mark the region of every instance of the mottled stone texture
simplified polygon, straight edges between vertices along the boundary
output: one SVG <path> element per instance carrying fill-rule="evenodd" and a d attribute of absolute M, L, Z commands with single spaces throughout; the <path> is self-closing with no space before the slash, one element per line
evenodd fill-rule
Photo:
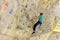
<path fill-rule="evenodd" d="M 53 9 L 54 11 L 54 6 L 55 6 L 57 2 L 58 4 L 58 0 L 0 0 L 0 40 L 30 40 L 28 39 L 35 40 L 40 40 L 38 39 L 42 40 L 44 39 L 41 39 L 46 37 L 44 36 L 48 37 L 48 36 L 46 36 L 45 32 L 46 33 L 48 34 L 46 35 L 50 34 L 49 35 L 52 34 L 50 32 L 53 30 L 55 23 L 54 19 L 55 21 L 55 15 Z M 45 17 L 42 25 L 40 29 L 39 26 L 36 31 L 36 34 L 32 35 L 31 35 L 33 31 L 32 29 L 34 24 L 38 21 L 38 17 L 41 11 L 42 12 L 44 13 L 44 17 Z M 41 37 L 42 35 L 42 38 L 40 38 Z M 40 36 L 40 34 L 41 34 L 41 35 Z M 33 38 L 33 36 L 34 36 L 34 37 Z M 31 37 L 32 37 L 32 38 L 31 39 Z M 44 35 L 43 35 L 43 34 L 44 34 Z"/>

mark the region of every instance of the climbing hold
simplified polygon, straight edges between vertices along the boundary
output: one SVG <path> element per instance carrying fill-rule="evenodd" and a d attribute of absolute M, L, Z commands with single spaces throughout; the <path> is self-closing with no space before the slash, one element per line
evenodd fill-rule
<path fill-rule="evenodd" d="M 11 26 L 8 25 L 7 29 L 11 29 Z"/>
<path fill-rule="evenodd" d="M 14 40 L 18 40 L 18 38 L 16 37 L 14 37 Z"/>
<path fill-rule="evenodd" d="M 37 19 L 38 18 L 35 14 L 35 19 Z"/>
<path fill-rule="evenodd" d="M 20 11 L 21 12 L 23 12 L 22 8 Z"/>
<path fill-rule="evenodd" d="M 17 29 L 19 29 L 20 28 L 18 24 L 16 28 Z"/>
<path fill-rule="evenodd" d="M 24 26 L 24 23 L 23 24 Z"/>
<path fill-rule="evenodd" d="M 29 24 L 28 27 L 29 28 L 31 28 Z"/>
<path fill-rule="evenodd" d="M 34 6 L 34 4 L 31 5 Z"/>
<path fill-rule="evenodd" d="M 9 15 L 12 15 L 13 10 L 12 9 L 9 11 Z"/>
<path fill-rule="evenodd" d="M 4 9 L 7 9 L 8 8 L 8 4 L 5 2 L 3 5 Z"/>
<path fill-rule="evenodd" d="M 26 16 L 26 20 L 27 19 L 30 17 Z"/>
<path fill-rule="evenodd" d="M 18 24 L 16 28 L 17 29 L 23 30 L 22 29 Z"/>
<path fill-rule="evenodd" d="M 28 3 L 28 0 L 27 1 Z"/>
<path fill-rule="evenodd" d="M 20 4 L 18 3 L 21 1 L 17 0 L 16 0 L 19 7 Z"/>
<path fill-rule="evenodd" d="M 25 7 L 26 8 L 29 6 L 26 4 Z"/>

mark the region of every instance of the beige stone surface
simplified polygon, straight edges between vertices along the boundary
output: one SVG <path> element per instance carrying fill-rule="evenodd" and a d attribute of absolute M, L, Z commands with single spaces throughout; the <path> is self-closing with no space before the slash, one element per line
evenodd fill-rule
<path fill-rule="evenodd" d="M 54 33 L 53 35 L 54 30 L 57 30 L 56 32 L 58 31 L 57 28 L 55 27 L 58 27 L 60 31 L 60 26 L 57 26 L 56 23 L 58 24 L 59 21 L 60 23 L 60 21 L 55 19 L 56 17 L 59 18 L 56 16 L 56 12 L 57 14 L 59 13 L 60 13 L 60 12 L 57 12 L 59 10 L 55 10 L 55 9 L 59 9 L 59 7 L 57 8 L 55 7 L 58 6 L 58 3 L 60 6 L 59 1 L 60 0 L 0 0 L 0 40 L 49 40 L 51 39 L 52 40 L 54 40 L 56 39 L 53 37 Z M 32 35 L 33 30 L 31 29 L 33 29 L 33 25 L 38 21 L 38 17 L 40 12 L 43 12 L 45 17 L 42 25 L 40 29 L 39 25 L 36 29 L 36 33 Z M 57 34 L 55 35 L 59 35 L 60 33 L 55 33 Z M 52 38 L 54 39 L 52 39 L 51 38 L 51 33 L 52 34 Z M 50 39 L 48 38 L 50 37 Z"/>

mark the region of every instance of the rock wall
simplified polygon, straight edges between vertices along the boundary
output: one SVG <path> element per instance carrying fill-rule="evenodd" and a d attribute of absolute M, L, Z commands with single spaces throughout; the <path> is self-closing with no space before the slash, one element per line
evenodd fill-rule
<path fill-rule="evenodd" d="M 53 9 L 54 8 L 53 5 L 55 5 L 55 3 L 57 3 L 58 2 L 58 0 L 0 0 L 0 35 L 1 37 L 0 38 L 1 40 L 29 40 L 30 37 L 32 32 L 32 28 L 33 26 L 38 21 L 38 17 L 40 12 L 43 12 L 45 17 L 45 19 L 42 26 L 43 28 L 42 29 L 44 31 L 46 27 L 48 27 L 49 26 L 49 21 L 50 21 L 50 14 L 51 14 L 51 18 L 53 18 L 52 20 L 54 20 L 54 16 L 52 16 L 52 15 L 55 15 L 53 13 L 50 13 L 51 9 Z M 50 23 L 53 24 L 53 23 Z M 52 22 L 52 21 L 51 21 Z M 51 27 L 51 26 L 50 26 Z M 49 30 L 49 29 L 48 30 Z"/>

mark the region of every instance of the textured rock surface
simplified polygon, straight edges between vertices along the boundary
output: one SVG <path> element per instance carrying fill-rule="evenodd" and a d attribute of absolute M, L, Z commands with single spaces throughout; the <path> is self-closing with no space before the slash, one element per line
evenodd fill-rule
<path fill-rule="evenodd" d="M 55 20 L 55 16 L 56 14 L 55 13 L 57 13 L 57 12 L 55 12 L 56 10 L 55 10 L 56 4 L 58 6 L 59 3 L 58 3 L 58 0 L 0 0 L 0 40 L 50 40 L 49 37 L 51 38 L 51 35 L 54 32 L 52 31 L 55 27 L 56 25 L 55 21 L 57 21 Z M 31 35 L 32 32 L 32 28 L 34 24 L 38 21 L 38 17 L 40 12 L 43 12 L 44 13 L 45 19 L 42 25 L 42 27 L 41 28 L 37 27 L 36 33 L 34 35 Z M 56 8 L 57 9 L 57 8 Z M 59 9 L 59 8 L 58 8 Z M 58 13 L 59 13 L 59 12 Z M 54 34 L 53 34 L 54 35 Z M 57 35 L 58 35 L 58 34 Z M 47 36 L 46 35 L 47 35 Z M 53 37 L 53 36 L 52 37 Z M 52 40 L 52 39 L 51 39 Z M 53 40 L 54 40 L 54 39 Z"/>

